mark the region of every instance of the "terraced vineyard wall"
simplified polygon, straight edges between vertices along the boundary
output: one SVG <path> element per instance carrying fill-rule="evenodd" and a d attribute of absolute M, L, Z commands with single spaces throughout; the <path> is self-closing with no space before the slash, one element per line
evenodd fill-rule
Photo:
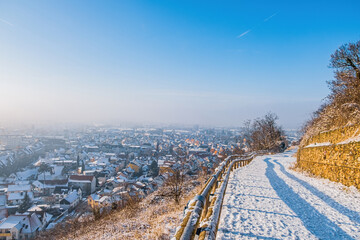
<path fill-rule="evenodd" d="M 321 133 L 310 138 L 304 142 L 298 151 L 297 158 L 297 167 L 298 167 L 311 173 L 318 176 L 329 179 L 332 181 L 339 182 L 347 186 L 354 186 L 360 189 L 360 136 L 360 125 L 355 125 Z"/>
<path fill-rule="evenodd" d="M 352 137 L 354 137 L 360 134 L 360 124 L 355 124 L 357 125 L 353 125 L 344 127 L 329 131 L 323 132 L 320 133 L 309 138 L 302 143 L 302 145 L 306 146 L 310 144 L 318 143 L 329 142 L 333 144 L 339 143 L 348 139 Z"/>

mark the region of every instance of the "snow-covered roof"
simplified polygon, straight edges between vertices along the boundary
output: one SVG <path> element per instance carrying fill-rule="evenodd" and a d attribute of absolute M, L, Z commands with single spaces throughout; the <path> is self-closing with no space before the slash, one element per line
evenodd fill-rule
<path fill-rule="evenodd" d="M 130 167 L 128 167 L 127 166 L 126 171 L 131 172 L 136 172 Z"/>
<path fill-rule="evenodd" d="M 146 187 L 146 184 L 143 183 L 139 181 L 138 181 L 134 184 L 138 187 Z"/>
<path fill-rule="evenodd" d="M 30 185 L 30 181 L 24 180 L 18 180 L 14 181 L 14 184 L 11 185 Z"/>
<path fill-rule="evenodd" d="M 118 193 L 123 191 L 123 187 L 117 187 L 113 189 L 112 192 L 114 193 Z"/>
<path fill-rule="evenodd" d="M 34 187 L 42 189 L 47 188 L 55 188 L 55 187 L 54 185 L 50 185 L 44 184 L 37 180 L 32 183 L 32 184 Z"/>
<path fill-rule="evenodd" d="M 42 212 L 43 210 L 43 209 L 36 205 L 33 206 L 26 211 L 31 212 L 36 212 L 34 211 L 38 212 Z"/>
<path fill-rule="evenodd" d="M 17 172 L 16 175 L 17 176 L 19 180 L 26 180 L 30 178 L 30 177 L 35 175 L 39 172 L 38 171 L 37 169 L 29 169 L 21 172 Z"/>
<path fill-rule="evenodd" d="M 45 178 L 45 180 L 54 180 L 63 178 L 62 173 L 62 169 L 63 171 L 64 166 L 55 165 L 51 165 L 52 170 L 51 172 L 47 172 L 39 174 L 38 176 L 38 180 L 44 180 L 44 176 Z"/>
<path fill-rule="evenodd" d="M 26 216 L 22 215 L 12 215 L 8 217 L 5 221 L 0 224 L 0 229 L 10 229 L 14 227 L 26 218 Z"/>
<path fill-rule="evenodd" d="M 31 191 L 31 185 L 9 185 L 8 188 L 7 192 L 10 193 L 8 192 L 23 191 Z"/>
<path fill-rule="evenodd" d="M 46 212 L 45 213 L 44 218 L 45 216 L 45 222 L 47 222 L 48 223 L 51 219 L 53 216 L 53 215 Z"/>
<path fill-rule="evenodd" d="M 90 196 L 94 201 L 98 201 L 100 198 L 101 197 L 97 194 L 91 194 Z"/>
<path fill-rule="evenodd" d="M 118 176 L 116 178 L 117 180 L 123 182 L 123 181 L 127 181 L 128 179 L 125 174 L 122 173 L 118 173 Z"/>
<path fill-rule="evenodd" d="M 103 203 L 110 200 L 109 196 L 104 196 L 100 198 L 99 201 L 101 203 Z"/>
<path fill-rule="evenodd" d="M 78 197 L 78 192 L 76 191 L 71 192 L 66 198 L 63 199 L 65 200 L 71 204 L 72 203 L 76 201 Z"/>
<path fill-rule="evenodd" d="M 34 232 L 42 226 L 41 222 L 35 213 L 28 215 L 30 214 L 12 215 L 10 216 L 0 224 L 0 229 L 11 229 L 15 226 L 18 230 L 22 229 L 22 233 L 32 233 Z"/>
<path fill-rule="evenodd" d="M 17 192 L 15 193 L 10 193 L 8 196 L 8 201 L 19 200 L 20 200 L 24 199 L 26 194 L 23 192 Z M 29 192 L 28 195 L 31 200 L 33 197 L 33 193 L 31 192 Z"/>
<path fill-rule="evenodd" d="M 22 229 L 22 233 L 32 233 L 34 232 L 41 227 L 42 224 L 40 220 L 34 212 L 31 216 L 27 217 L 23 223 L 25 225 Z"/>

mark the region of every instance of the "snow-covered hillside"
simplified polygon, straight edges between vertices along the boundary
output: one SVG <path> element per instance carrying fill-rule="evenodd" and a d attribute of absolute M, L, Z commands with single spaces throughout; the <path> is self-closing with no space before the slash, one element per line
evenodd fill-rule
<path fill-rule="evenodd" d="M 331 182 L 327 180 L 309 177 L 304 174 L 290 170 L 289 166 L 296 160 L 293 156 L 295 149 L 281 154 L 257 157 L 250 165 L 236 170 L 231 174 L 223 205 L 217 239 L 360 239 L 360 192 L 354 188 L 348 188 L 338 183 Z"/>

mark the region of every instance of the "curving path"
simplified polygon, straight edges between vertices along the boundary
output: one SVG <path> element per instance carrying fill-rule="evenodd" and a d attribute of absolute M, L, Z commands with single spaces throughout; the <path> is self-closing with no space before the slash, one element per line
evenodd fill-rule
<path fill-rule="evenodd" d="M 217 239 L 343 239 L 360 239 L 360 192 L 353 188 L 347 188 L 340 184 L 331 182 L 327 180 L 309 177 L 304 174 L 293 171 L 288 168 L 297 160 L 293 156 L 295 149 L 281 154 L 263 156 L 255 158 L 250 165 L 236 170 L 231 174 L 224 199 L 217 237 Z"/>

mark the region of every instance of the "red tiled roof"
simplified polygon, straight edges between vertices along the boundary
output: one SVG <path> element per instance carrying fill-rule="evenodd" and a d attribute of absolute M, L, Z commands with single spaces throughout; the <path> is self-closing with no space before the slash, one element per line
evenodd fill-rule
<path fill-rule="evenodd" d="M 62 179 L 60 180 L 45 180 L 45 184 L 50 185 L 66 185 L 68 181 L 68 179 Z M 39 182 L 44 183 L 44 180 L 38 180 Z"/>
<path fill-rule="evenodd" d="M 89 182 L 93 181 L 94 176 L 78 175 L 70 175 L 69 179 L 73 181 L 91 181 Z"/>

